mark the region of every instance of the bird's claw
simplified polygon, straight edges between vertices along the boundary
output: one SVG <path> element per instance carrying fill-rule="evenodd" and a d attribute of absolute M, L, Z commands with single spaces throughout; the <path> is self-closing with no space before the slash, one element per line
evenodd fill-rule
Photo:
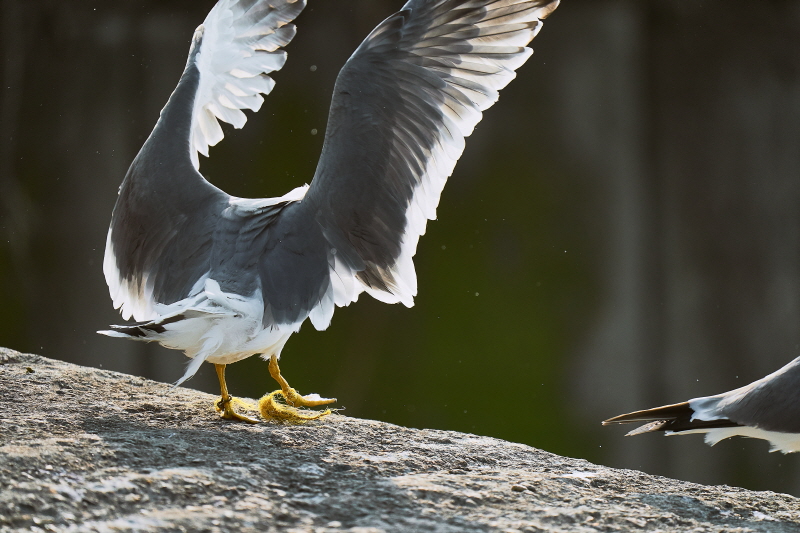
<path fill-rule="evenodd" d="M 259 410 L 262 417 L 266 420 L 274 420 L 288 422 L 303 422 L 318 419 L 331 414 L 331 410 L 327 409 L 321 412 L 307 411 L 302 411 L 295 406 L 305 406 L 309 407 L 327 404 L 336 401 L 335 399 L 308 400 L 293 389 L 290 389 L 292 401 L 290 402 L 285 395 L 283 390 L 276 390 L 266 395 L 259 400 Z M 287 404 L 276 402 L 275 396 L 280 396 L 287 400 Z"/>
<path fill-rule="evenodd" d="M 289 387 L 288 390 L 280 390 L 283 396 L 288 404 L 295 407 L 315 407 L 336 402 L 336 399 L 322 398 L 317 394 L 301 395 L 293 388 Z"/>
<path fill-rule="evenodd" d="M 317 394 L 301 395 L 293 388 L 287 382 L 280 372 L 277 356 L 273 354 L 270 359 L 269 368 L 270 374 L 280 385 L 281 389 L 268 394 L 259 400 L 259 410 L 263 418 L 267 420 L 278 420 L 292 422 L 300 422 L 318 419 L 331 413 L 330 409 L 321 412 L 301 411 L 297 407 L 315 407 L 336 402 L 336 399 L 322 398 Z M 283 397 L 286 403 L 279 403 L 274 400 L 277 395 Z"/>
<path fill-rule="evenodd" d="M 229 396 L 227 398 L 222 397 L 214 403 L 215 410 L 220 413 L 220 418 L 227 420 L 233 420 L 256 424 L 260 421 L 238 413 L 233 408 L 232 403 L 246 405 L 244 402 Z"/>

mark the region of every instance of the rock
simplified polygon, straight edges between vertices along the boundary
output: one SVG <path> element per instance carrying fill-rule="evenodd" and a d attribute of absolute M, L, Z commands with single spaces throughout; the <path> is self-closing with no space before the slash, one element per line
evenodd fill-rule
<path fill-rule="evenodd" d="M 676 531 L 800 532 L 800 501 L 792 496 L 722 486 L 709 487 L 652 476 L 630 470 L 616 470 L 495 439 L 446 431 L 413 429 L 337 415 L 300 426 L 265 423 L 254 426 L 220 420 L 212 408 L 213 396 L 181 387 L 168 394 L 169 385 L 109 371 L 85 368 L 41 357 L 0 349 L 0 428 L 0 531 L 34 531 L 349 532 L 354 533 L 417 532 Z"/>

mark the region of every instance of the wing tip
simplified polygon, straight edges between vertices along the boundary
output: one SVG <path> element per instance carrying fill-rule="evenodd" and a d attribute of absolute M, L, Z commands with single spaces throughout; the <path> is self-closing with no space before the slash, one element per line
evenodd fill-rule
<path fill-rule="evenodd" d="M 203 120 L 203 111 L 207 111 L 216 119 L 232 124 L 235 129 L 242 129 L 248 120 L 241 109 L 259 110 L 263 101 L 252 97 L 270 93 L 275 83 L 266 74 L 280 70 L 285 64 L 287 53 L 280 48 L 289 44 L 296 34 L 297 28 L 292 22 L 306 6 L 306 0 L 259 0 L 243 10 L 223 13 L 229 6 L 224 2 L 220 2 L 212 8 L 203 24 L 196 30 L 190 51 L 190 61 L 197 45 L 200 49 L 195 63 L 200 71 L 201 85 L 197 92 L 206 96 L 197 100 L 194 106 L 190 141 L 191 161 L 197 171 L 200 167 L 198 151 L 208 158 L 208 147 L 217 144 L 223 137 L 222 130 L 213 124 L 208 132 L 197 124 Z M 215 57 L 220 50 L 227 55 L 231 50 L 240 52 L 238 59 L 224 62 L 224 67 Z M 236 84 L 236 79 L 245 80 L 239 82 L 243 96 L 236 91 L 232 92 L 225 85 Z M 256 4 L 265 8 L 252 17 L 248 15 Z M 263 83 L 248 81 L 261 75 L 268 79 Z M 227 96 L 230 102 L 223 102 Z"/>
<path fill-rule="evenodd" d="M 560 4 L 560 0 L 551 0 L 550 2 L 542 6 L 540 9 L 542 12 L 536 16 L 541 20 L 544 20 L 552 14 Z"/>

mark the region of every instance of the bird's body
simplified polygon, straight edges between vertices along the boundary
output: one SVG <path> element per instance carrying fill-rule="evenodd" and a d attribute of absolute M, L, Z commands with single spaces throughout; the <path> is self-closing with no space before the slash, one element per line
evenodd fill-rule
<path fill-rule="evenodd" d="M 625 414 L 603 421 L 604 425 L 618 423 L 647 423 L 627 435 L 633 435 L 662 430 L 668 434 L 681 434 L 704 433 L 706 442 L 712 445 L 729 437 L 742 436 L 763 439 L 770 442 L 772 451 L 787 453 L 800 451 L 800 356 L 774 373 L 743 387 L 719 395 L 697 398 L 681 403 Z"/>
<path fill-rule="evenodd" d="M 464 148 L 464 140 L 531 52 L 525 45 L 538 33 L 542 19 L 555 9 L 559 0 L 412 0 L 373 30 L 342 69 L 336 83 L 322 154 L 312 182 L 278 199 L 245 199 L 232 197 L 207 182 L 200 173 L 198 156 L 224 137 L 218 119 L 242 128 L 247 119 L 240 109 L 257 109 L 274 84 L 267 74 L 282 67 L 286 54 L 280 50 L 296 33 L 290 22 L 304 8 L 304 0 L 220 0 L 195 33 L 185 71 L 152 133 L 133 162 L 121 186 L 108 235 L 104 271 L 115 307 L 137 323 L 112 327 L 108 335 L 155 342 L 184 352 L 193 359 L 180 383 L 195 373 L 204 360 L 222 366 L 256 354 L 276 361 L 286 341 L 308 318 L 317 330 L 327 329 L 336 306 L 348 306 L 364 291 L 383 302 L 413 305 L 417 284 L 412 258 L 428 219 L 434 219 L 439 196 Z"/>

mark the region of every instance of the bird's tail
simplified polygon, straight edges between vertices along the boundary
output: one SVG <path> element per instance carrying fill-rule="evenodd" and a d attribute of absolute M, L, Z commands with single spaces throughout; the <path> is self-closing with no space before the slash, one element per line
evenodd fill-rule
<path fill-rule="evenodd" d="M 109 330 L 103 330 L 97 331 L 97 333 L 113 337 L 125 338 L 147 342 L 156 340 L 160 340 L 158 336 L 166 331 L 165 325 L 186 319 L 183 313 L 155 320 L 122 325 L 111 325 Z"/>
<path fill-rule="evenodd" d="M 157 341 L 163 344 L 166 340 L 163 334 L 168 330 L 165 326 L 188 319 L 212 316 L 215 314 L 196 310 L 187 310 L 187 311 L 155 320 L 122 325 L 111 325 L 109 330 L 98 331 L 99 334 L 148 342 Z M 194 375 L 209 355 L 211 350 L 201 350 L 200 353 L 188 354 L 191 359 L 183 376 L 170 387 L 170 392 Z"/>

